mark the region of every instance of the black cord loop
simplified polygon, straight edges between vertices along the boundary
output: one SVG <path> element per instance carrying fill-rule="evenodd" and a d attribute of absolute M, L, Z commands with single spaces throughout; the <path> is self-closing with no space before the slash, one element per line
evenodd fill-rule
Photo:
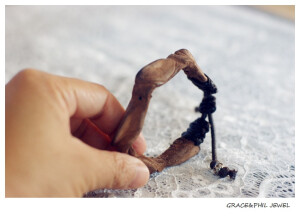
<path fill-rule="evenodd" d="M 202 117 L 200 117 L 190 124 L 189 127 L 186 132 L 183 133 L 182 136 L 183 137 L 194 142 L 195 145 L 199 146 L 204 140 L 206 134 L 209 130 L 209 123 Z"/>
<path fill-rule="evenodd" d="M 207 76 L 207 81 L 205 82 L 201 82 L 198 80 L 194 78 L 190 78 L 188 76 L 188 79 L 190 79 L 196 87 L 197 86 L 200 89 L 206 94 L 213 94 L 217 93 L 217 88 L 216 86 L 210 78 L 205 74 L 206 78 Z"/>
<path fill-rule="evenodd" d="M 203 98 L 201 103 L 200 103 L 199 107 L 196 107 L 195 110 L 197 112 L 199 112 L 203 114 L 210 114 L 216 111 L 216 98 L 212 95 L 208 95 Z"/>

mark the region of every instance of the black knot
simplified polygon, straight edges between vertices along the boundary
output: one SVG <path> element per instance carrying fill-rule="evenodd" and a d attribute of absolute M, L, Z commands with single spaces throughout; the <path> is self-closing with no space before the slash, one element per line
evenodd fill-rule
<path fill-rule="evenodd" d="M 207 81 L 205 82 L 201 82 L 198 80 L 194 78 L 190 78 L 188 76 L 188 79 L 190 79 L 193 83 L 195 85 L 205 93 L 208 94 L 213 94 L 217 93 L 217 88 L 216 86 L 210 78 L 205 74 L 206 78 L 207 76 Z"/>
<path fill-rule="evenodd" d="M 230 178 L 231 179 L 233 179 L 234 180 L 236 176 L 237 172 L 235 169 L 231 170 L 227 167 L 223 167 L 219 170 L 218 175 L 219 177 L 224 178 L 228 175 Z"/>
<path fill-rule="evenodd" d="M 209 123 L 203 118 L 199 118 L 197 119 L 189 125 L 189 127 L 186 132 L 182 133 L 182 137 L 183 137 L 194 142 L 195 145 L 200 145 L 204 140 L 206 134 L 209 130 Z"/>
<path fill-rule="evenodd" d="M 200 107 L 195 110 L 198 111 L 204 114 L 210 114 L 216 111 L 216 98 L 212 95 L 209 95 L 205 96 L 199 106 Z"/>
<path fill-rule="evenodd" d="M 228 174 L 230 177 L 230 178 L 234 180 L 236 177 L 237 172 L 234 168 L 233 170 L 229 170 Z"/>
<path fill-rule="evenodd" d="M 223 178 L 227 176 L 229 171 L 228 167 L 222 167 L 219 171 L 218 173 L 219 177 Z"/>

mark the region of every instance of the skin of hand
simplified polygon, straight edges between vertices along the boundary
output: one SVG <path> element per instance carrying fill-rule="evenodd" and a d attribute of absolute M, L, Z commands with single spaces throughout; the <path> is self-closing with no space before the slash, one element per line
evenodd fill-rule
<path fill-rule="evenodd" d="M 146 184 L 149 178 L 149 171 L 143 162 L 129 155 L 117 152 L 110 144 L 112 138 L 124 114 L 124 109 L 113 95 L 104 86 L 75 79 L 56 76 L 31 69 L 27 69 L 20 72 L 6 85 L 5 94 L 5 134 L 6 138 L 5 157 L 5 188 L 6 197 L 81 197 L 84 193 L 92 190 L 105 188 L 114 189 L 122 189 L 137 188 Z M 143 154 L 146 148 L 146 142 L 141 134 L 134 143 L 133 147 L 138 153 Z"/>

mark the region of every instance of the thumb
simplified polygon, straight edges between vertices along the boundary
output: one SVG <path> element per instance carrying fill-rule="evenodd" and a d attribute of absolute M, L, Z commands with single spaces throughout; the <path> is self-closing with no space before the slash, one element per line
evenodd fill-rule
<path fill-rule="evenodd" d="M 84 160 L 81 160 L 81 167 L 85 176 L 86 186 L 88 187 L 86 192 L 97 189 L 129 189 L 141 187 L 146 184 L 149 178 L 149 171 L 145 164 L 140 160 L 127 154 L 116 152 L 100 150 L 87 146 L 88 150 L 84 156 Z"/>

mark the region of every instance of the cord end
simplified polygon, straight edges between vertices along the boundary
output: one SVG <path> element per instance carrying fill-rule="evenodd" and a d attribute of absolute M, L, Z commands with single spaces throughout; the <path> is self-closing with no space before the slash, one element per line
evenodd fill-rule
<path fill-rule="evenodd" d="M 215 174 L 219 176 L 220 178 L 224 178 L 229 175 L 230 179 L 234 180 L 236 178 L 237 170 L 233 169 L 232 170 L 227 167 L 223 167 L 223 164 L 216 160 L 213 160 L 210 164 L 210 168 L 214 170 Z"/>

